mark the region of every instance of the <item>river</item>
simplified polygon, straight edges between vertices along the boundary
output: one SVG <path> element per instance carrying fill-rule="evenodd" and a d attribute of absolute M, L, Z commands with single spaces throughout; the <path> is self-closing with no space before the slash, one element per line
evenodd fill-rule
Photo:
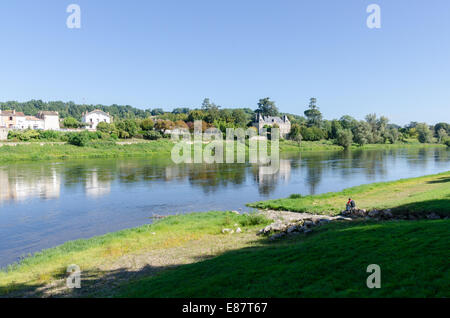
<path fill-rule="evenodd" d="M 0 267 L 10 264 L 31 253 L 60 244 L 69 240 L 88 237 L 152 222 L 151 216 L 199 211 L 222 210 L 237 210 L 248 211 L 244 204 L 255 201 L 286 197 L 293 193 L 312 194 L 334 191 L 361 184 L 426 175 L 450 170 L 450 150 L 443 148 L 401 148 L 389 150 L 371 150 L 343 152 L 307 152 L 300 154 L 283 155 L 278 173 L 271 175 L 262 175 L 260 166 L 248 164 L 207 164 L 175 165 L 170 160 L 156 159 L 104 159 L 49 162 L 26 162 L 0 165 Z"/>

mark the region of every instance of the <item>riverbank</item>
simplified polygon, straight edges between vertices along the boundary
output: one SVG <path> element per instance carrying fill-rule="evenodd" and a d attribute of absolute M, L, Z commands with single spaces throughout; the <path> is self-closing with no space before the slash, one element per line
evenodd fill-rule
<path fill-rule="evenodd" d="M 358 208 L 369 210 L 378 210 L 391 209 L 393 214 L 408 214 L 420 216 L 434 212 L 442 216 L 450 216 L 450 171 L 438 174 L 389 182 L 384 182 L 367 184 L 349 188 L 339 192 L 333 192 L 316 195 L 311 195 L 303 196 L 300 194 L 293 194 L 289 197 L 284 199 L 279 199 L 257 202 L 248 204 L 249 207 L 261 209 L 268 209 L 322 214 L 337 215 L 343 210 L 348 199 L 350 197 L 356 201 Z"/>
<path fill-rule="evenodd" d="M 273 241 L 262 235 L 257 235 L 258 230 L 273 222 L 263 215 L 257 214 L 242 215 L 231 212 L 211 212 L 171 216 L 151 224 L 84 240 L 73 241 L 41 252 L 0 272 L 0 296 L 19 296 L 42 297 L 50 296 L 89 297 L 311 297 L 450 297 L 450 279 L 447 264 L 450 247 L 449 219 L 408 221 L 391 221 L 377 222 L 373 220 L 341 221 L 332 222 L 316 227 L 309 233 L 301 233 Z M 429 176 L 361 186 L 335 193 L 313 196 L 300 204 L 301 198 L 294 199 L 298 206 L 325 207 L 335 204 L 330 211 L 340 210 L 340 196 L 357 195 L 359 203 L 393 209 L 397 214 L 402 211 L 410 213 L 410 206 L 446 216 L 450 210 L 450 172 Z M 384 288 L 371 290 L 365 286 L 367 264 L 381 264 Z M 82 273 L 82 289 L 69 289 L 65 288 L 66 270 L 69 264 L 78 264 Z"/>
<path fill-rule="evenodd" d="M 156 156 L 169 158 L 174 144 L 170 139 L 162 139 L 154 141 L 134 140 L 112 142 L 91 142 L 87 146 L 81 147 L 63 143 L 49 142 L 39 142 L 17 143 L 10 142 L 0 143 L 0 162 L 13 162 L 30 160 L 34 161 L 39 160 L 46 160 L 50 161 L 55 160 L 102 158 L 156 157 Z M 314 141 L 316 142 L 305 141 L 300 144 L 292 141 L 282 140 L 280 143 L 280 153 L 310 152 L 315 151 L 344 151 L 343 147 L 334 144 L 330 141 Z M 435 144 L 407 143 L 400 144 L 382 144 L 366 145 L 361 147 L 357 146 L 352 146 L 351 150 L 407 148 L 427 148 L 436 147 L 445 148 L 445 145 Z"/>

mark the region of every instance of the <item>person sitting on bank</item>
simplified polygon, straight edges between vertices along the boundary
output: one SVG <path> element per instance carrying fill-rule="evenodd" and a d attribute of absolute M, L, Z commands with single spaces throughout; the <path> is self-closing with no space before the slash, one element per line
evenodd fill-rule
<path fill-rule="evenodd" d="M 346 211 L 350 211 L 350 210 L 355 208 L 356 206 L 356 205 L 355 201 L 350 198 L 349 198 L 347 203 L 346 206 Z"/>

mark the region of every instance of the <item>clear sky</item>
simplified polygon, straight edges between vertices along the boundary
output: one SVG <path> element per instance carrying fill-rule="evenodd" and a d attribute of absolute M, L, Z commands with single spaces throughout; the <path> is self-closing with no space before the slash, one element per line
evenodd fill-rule
<path fill-rule="evenodd" d="M 222 107 L 249 107 L 254 109 L 259 98 L 271 97 L 283 112 L 303 114 L 310 97 L 316 97 L 325 118 L 330 119 L 349 114 L 359 119 L 372 112 L 389 117 L 391 121 L 402 125 L 411 121 L 450 122 L 450 1 L 446 0 L 339 0 L 177 0 L 142 1 L 84 0 L 1 0 L 0 8 L 0 101 L 37 99 L 70 101 L 92 104 L 126 104 L 141 108 L 197 107 L 206 96 Z M 381 29 L 369 29 L 366 25 L 366 8 L 371 2 L 381 6 Z M 66 8 L 71 2 L 81 6 L 81 29 L 68 29 Z"/>

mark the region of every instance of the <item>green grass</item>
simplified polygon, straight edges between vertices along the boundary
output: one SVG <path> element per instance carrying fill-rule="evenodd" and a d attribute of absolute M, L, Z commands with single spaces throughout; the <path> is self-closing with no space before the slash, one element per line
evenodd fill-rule
<path fill-rule="evenodd" d="M 308 212 L 322 214 L 337 214 L 345 208 L 345 205 L 349 197 L 354 199 L 358 207 L 369 210 L 374 209 L 392 209 L 393 213 L 402 213 L 423 214 L 434 212 L 442 216 L 450 216 L 450 171 L 434 175 L 400 180 L 391 182 L 384 182 L 368 184 L 349 188 L 339 192 L 334 192 L 316 195 L 309 195 L 303 196 L 296 194 L 290 196 L 289 198 L 264 201 L 248 204 L 250 207 L 262 209 L 269 209 L 302 212 Z"/>
<path fill-rule="evenodd" d="M 225 227 L 231 227 L 238 223 L 244 231 L 268 224 L 268 220 L 258 215 L 238 215 L 231 212 L 208 212 L 171 216 L 160 220 L 152 224 L 111 233 L 93 238 L 70 241 L 57 247 L 45 250 L 23 260 L 19 263 L 11 265 L 0 271 L 0 295 L 5 295 L 16 290 L 31 288 L 36 288 L 64 276 L 68 265 L 77 264 L 84 272 L 93 271 L 100 265 L 104 265 L 128 254 L 135 253 L 141 253 L 153 250 L 161 250 L 182 245 L 190 241 L 204 239 L 210 242 L 218 235 L 222 235 L 221 230 Z"/>
<path fill-rule="evenodd" d="M 379 223 L 339 223 L 329 224 L 310 236 L 298 236 L 284 241 L 228 252 L 215 258 L 167 270 L 155 276 L 126 283 L 111 295 L 117 297 L 450 297 L 450 269 L 448 261 L 450 256 L 450 220 L 431 221 L 395 221 Z M 368 264 L 378 264 L 381 268 L 381 289 L 370 289 L 366 287 L 366 280 L 369 275 L 366 271 Z"/>
<path fill-rule="evenodd" d="M 13 162 L 29 160 L 35 161 L 40 160 L 82 159 L 91 158 L 109 158 L 132 157 L 147 157 L 160 156 L 169 158 L 174 144 L 168 138 L 154 141 L 143 141 L 133 144 L 118 145 L 112 142 L 93 141 L 83 148 L 68 144 L 55 144 L 43 142 L 30 142 L 27 144 L 19 144 L 15 146 L 4 146 L 0 147 L 0 162 Z M 332 141 L 328 140 L 317 141 L 313 142 L 307 141 L 302 142 L 300 146 L 296 142 L 285 140 L 280 140 L 280 153 L 306 152 L 317 151 L 342 151 L 344 147 L 334 145 Z M 444 145 L 412 143 L 403 143 L 402 144 L 386 145 L 376 144 L 378 145 L 353 146 L 352 149 L 383 149 L 409 147 L 447 147 Z M 248 157 L 248 141 L 246 141 L 246 151 Z M 271 149 L 269 141 L 268 150 L 270 154 Z M 224 144 L 224 155 L 226 152 L 226 148 Z"/>
<path fill-rule="evenodd" d="M 36 144 L 31 144 L 12 146 L 4 146 L 0 147 L 0 162 L 13 162 L 25 160 L 49 160 L 72 159 L 99 158 L 122 157 L 168 156 L 169 158 L 173 143 L 169 140 L 160 140 L 156 141 L 135 143 L 137 144 L 118 145 L 109 143 L 90 143 L 90 145 L 85 147 L 79 147 L 68 144 L 46 144 L 42 145 Z"/>

